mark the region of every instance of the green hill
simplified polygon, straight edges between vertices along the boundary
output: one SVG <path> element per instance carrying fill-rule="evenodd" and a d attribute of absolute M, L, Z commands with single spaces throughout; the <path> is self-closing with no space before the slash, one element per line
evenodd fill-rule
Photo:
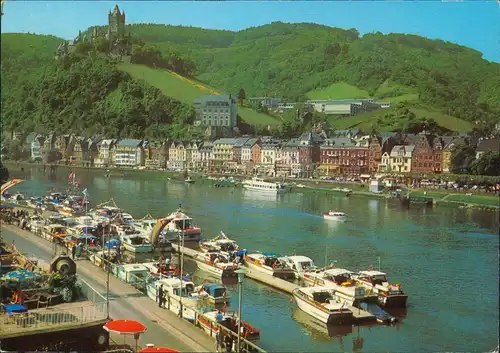
<path fill-rule="evenodd" d="M 276 23 L 255 27 L 235 32 L 150 24 L 129 25 L 129 29 L 135 35 L 155 43 L 162 52 L 177 52 L 193 60 L 196 67 L 196 77 L 200 80 L 227 92 L 237 92 L 243 86 L 248 96 L 260 96 L 265 95 L 280 96 L 290 101 L 303 101 L 310 97 L 322 97 L 337 98 L 352 94 L 357 95 L 367 92 L 369 96 L 398 101 L 407 100 L 418 101 L 450 115 L 470 121 L 496 119 L 500 110 L 500 64 L 487 62 L 478 51 L 448 42 L 428 39 L 414 35 L 370 33 L 361 37 L 355 29 L 346 30 L 308 23 Z"/>
<path fill-rule="evenodd" d="M 166 95 L 174 98 L 188 105 L 192 105 L 194 99 L 200 96 L 210 94 L 222 94 L 220 92 L 192 79 L 187 78 L 167 70 L 160 70 L 147 67 L 143 65 L 127 64 L 119 64 L 118 68 L 128 73 L 134 78 L 143 80 L 162 91 Z M 247 124 L 254 125 L 278 125 L 281 121 L 269 115 L 259 113 L 251 109 L 244 107 L 239 107 L 238 113 Z"/>

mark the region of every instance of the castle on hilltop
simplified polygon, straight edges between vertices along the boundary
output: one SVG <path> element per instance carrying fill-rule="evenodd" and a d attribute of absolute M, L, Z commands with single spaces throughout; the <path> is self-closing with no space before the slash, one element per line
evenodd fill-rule
<path fill-rule="evenodd" d="M 86 43 L 92 46 L 99 38 L 106 39 L 108 46 L 107 50 L 110 56 L 116 57 L 120 57 L 124 59 L 129 58 L 131 54 L 131 34 L 126 32 L 125 26 L 126 20 L 125 11 L 121 12 L 117 4 L 112 11 L 110 11 L 108 15 L 108 23 L 107 30 L 104 34 L 101 28 L 95 27 L 91 27 L 88 33 L 83 33 L 79 30 L 79 34 L 71 41 L 64 40 L 58 47 L 56 54 L 56 59 L 62 58 L 66 56 L 80 43 Z"/>

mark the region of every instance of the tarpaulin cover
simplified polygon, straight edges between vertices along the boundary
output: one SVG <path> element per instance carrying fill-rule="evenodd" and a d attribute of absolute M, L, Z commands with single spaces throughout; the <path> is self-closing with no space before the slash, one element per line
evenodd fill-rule
<path fill-rule="evenodd" d="M 114 320 L 110 321 L 103 326 L 104 329 L 109 332 L 113 332 L 119 334 L 131 334 L 142 333 L 146 330 L 146 326 L 139 322 L 134 320 Z"/>

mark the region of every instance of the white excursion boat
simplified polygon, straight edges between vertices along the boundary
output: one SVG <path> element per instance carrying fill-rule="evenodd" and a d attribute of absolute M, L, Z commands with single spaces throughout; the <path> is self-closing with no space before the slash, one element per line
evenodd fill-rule
<path fill-rule="evenodd" d="M 211 303 L 218 304 L 222 304 L 230 302 L 227 296 L 227 291 L 225 286 L 219 284 L 213 283 L 205 283 L 195 288 L 195 292 L 196 292 L 202 297 L 208 299 Z"/>
<path fill-rule="evenodd" d="M 170 214 L 167 218 L 172 219 L 164 228 L 163 232 L 167 237 L 168 240 L 173 241 L 178 241 L 179 236 L 183 234 L 184 242 L 199 242 L 201 238 L 201 228 L 197 226 L 193 225 L 193 219 L 185 214 L 180 207 L 177 211 Z"/>
<path fill-rule="evenodd" d="M 238 330 L 238 326 L 239 318 L 235 312 L 227 312 L 223 313 L 216 310 L 200 313 L 197 320 L 202 329 L 214 338 L 219 329 L 219 324 L 225 327 L 233 332 L 237 334 Z M 260 335 L 260 331 L 256 328 L 252 326 L 244 321 L 241 321 L 242 337 L 250 341 L 255 341 L 259 339 Z M 221 314 L 222 320 L 218 321 L 217 316 Z"/>
<path fill-rule="evenodd" d="M 345 213 L 336 211 L 331 211 L 330 209 L 330 211 L 323 213 L 323 215 L 324 219 L 331 220 L 341 221 L 345 221 L 347 216 L 346 215 Z"/>
<path fill-rule="evenodd" d="M 332 289 L 321 287 L 307 287 L 305 288 L 297 288 L 293 290 L 293 296 L 297 305 L 301 310 L 326 324 L 333 325 L 352 324 L 354 319 L 352 311 L 343 304 L 336 300 Z"/>
<path fill-rule="evenodd" d="M 384 307 L 393 308 L 406 308 L 408 295 L 402 290 L 400 284 L 390 284 L 387 278 L 387 274 L 379 271 L 370 270 L 368 271 L 361 271 L 354 277 L 357 282 L 365 287 L 368 292 L 372 292 L 377 296 L 378 304 Z"/>
<path fill-rule="evenodd" d="M 119 237 L 124 248 L 128 251 L 135 253 L 148 253 L 153 251 L 153 247 L 151 243 L 144 237 L 140 235 L 123 235 Z"/>
<path fill-rule="evenodd" d="M 174 277 L 169 278 L 162 278 L 151 281 L 146 286 L 147 296 L 158 303 L 158 292 L 161 285 L 163 285 L 164 296 L 165 300 L 165 307 L 178 315 L 180 312 L 182 301 L 182 314 L 183 318 L 193 321 L 195 320 L 196 309 L 204 304 L 204 298 L 196 293 L 194 290 L 195 287 L 193 283 L 189 281 L 181 281 L 181 279 Z"/>
<path fill-rule="evenodd" d="M 228 255 L 215 251 L 210 251 L 206 253 L 197 254 L 195 258 L 197 266 L 202 270 L 210 273 L 215 276 L 219 278 L 234 276 L 235 272 L 234 271 L 238 269 L 239 265 L 236 263 L 230 261 Z"/>
<path fill-rule="evenodd" d="M 245 264 L 251 269 L 268 275 L 277 277 L 282 278 L 295 278 L 295 271 L 290 267 L 275 254 L 269 253 L 253 253 L 245 255 Z"/>
<path fill-rule="evenodd" d="M 326 287 L 335 290 L 335 296 L 343 300 L 349 305 L 354 306 L 356 305 L 365 299 L 366 293 L 365 287 L 358 284 L 356 282 L 353 278 L 354 273 L 346 269 L 334 268 L 329 268 L 331 269 L 323 270 L 309 271 L 304 273 L 303 278 L 305 280 L 306 284 L 313 287 L 318 286 Z"/>
<path fill-rule="evenodd" d="M 225 253 L 230 253 L 239 251 L 240 249 L 236 241 L 229 239 L 223 231 L 221 230 L 220 235 L 210 240 L 200 241 L 200 249 L 205 252 L 210 251 L 216 250 Z"/>
<path fill-rule="evenodd" d="M 305 256 L 299 256 L 293 255 L 295 256 L 290 256 L 280 257 L 279 259 L 285 263 L 294 270 L 295 276 L 298 279 L 303 277 L 304 272 L 317 270 L 317 268 L 314 264 L 313 260 Z"/>
<path fill-rule="evenodd" d="M 120 279 L 127 283 L 137 283 L 146 279 L 150 270 L 147 267 L 141 264 L 125 264 L 117 266 L 113 269 L 114 274 Z"/>
<path fill-rule="evenodd" d="M 254 190 L 271 193 L 278 194 L 285 193 L 286 191 L 284 184 L 276 182 L 267 182 L 261 178 L 255 177 L 250 180 L 243 180 L 243 187 L 250 190 Z"/>

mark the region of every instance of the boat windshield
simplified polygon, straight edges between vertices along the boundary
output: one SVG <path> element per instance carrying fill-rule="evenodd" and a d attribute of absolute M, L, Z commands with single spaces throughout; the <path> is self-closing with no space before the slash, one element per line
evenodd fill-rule
<path fill-rule="evenodd" d="M 194 288 L 191 288 L 193 287 L 189 285 L 183 288 L 182 289 L 182 297 L 187 296 L 191 293 L 193 292 Z M 180 292 L 181 294 L 180 288 L 174 288 L 173 291 L 174 295 L 179 296 L 181 296 Z"/>
<path fill-rule="evenodd" d="M 192 220 L 186 219 L 184 220 L 179 220 L 175 222 L 177 227 L 177 228 L 181 230 L 188 229 L 192 228 L 191 221 Z"/>
<path fill-rule="evenodd" d="M 303 271 L 308 270 L 312 267 L 314 267 L 314 266 L 311 261 L 306 261 L 304 262 L 299 262 L 300 269 L 301 267 Z"/>
<path fill-rule="evenodd" d="M 330 293 L 326 292 L 315 292 L 314 294 L 313 292 L 313 297 L 314 301 L 321 303 L 329 303 L 330 300 L 333 299 Z"/>
<path fill-rule="evenodd" d="M 379 275 L 377 276 L 373 276 L 371 282 L 376 285 L 381 285 L 385 282 L 388 282 L 386 276 L 384 275 Z"/>
<path fill-rule="evenodd" d="M 330 275 L 328 275 L 327 278 L 328 280 L 333 281 L 337 284 L 340 285 L 345 282 L 351 281 L 350 280 L 350 276 L 347 274 L 341 274 L 339 275 L 334 275 L 336 276 Z"/>
<path fill-rule="evenodd" d="M 235 244 L 231 243 L 221 243 L 220 245 L 220 249 L 223 251 L 229 252 L 238 250 L 237 249 L 237 246 Z"/>
<path fill-rule="evenodd" d="M 145 241 L 145 239 L 141 237 L 132 237 L 131 239 L 130 237 L 131 244 L 134 245 L 142 245 Z"/>

